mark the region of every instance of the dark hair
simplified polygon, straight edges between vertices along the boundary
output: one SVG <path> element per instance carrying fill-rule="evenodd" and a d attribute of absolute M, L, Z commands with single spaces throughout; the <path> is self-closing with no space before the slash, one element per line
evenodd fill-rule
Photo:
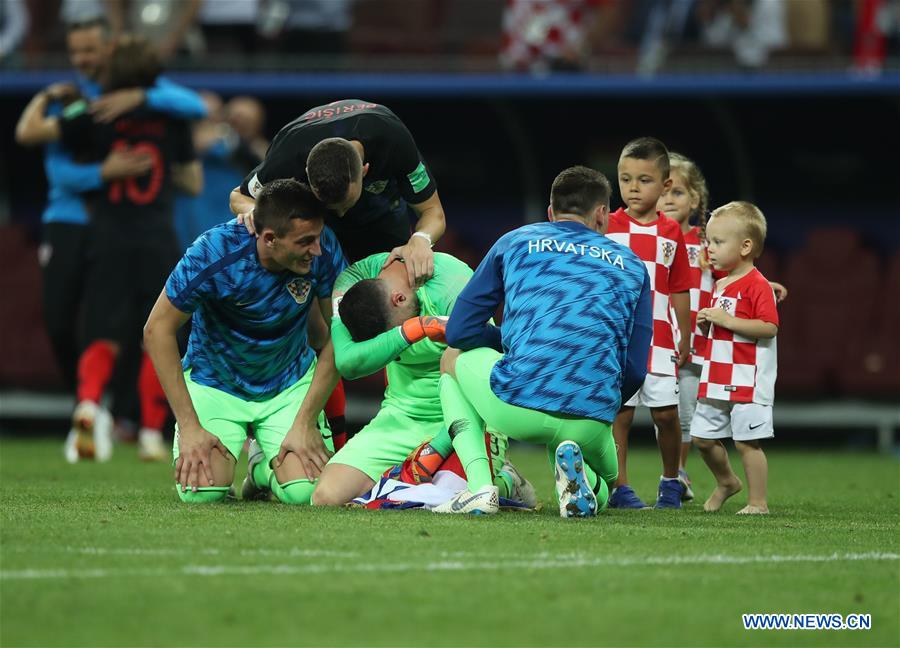
<path fill-rule="evenodd" d="M 291 219 L 313 220 L 318 219 L 324 220 L 329 213 L 326 207 L 318 201 L 309 186 L 294 179 L 278 179 L 265 184 L 257 198 L 254 213 L 254 224 L 258 233 L 267 228 L 272 229 L 279 238 L 288 232 Z"/>
<path fill-rule="evenodd" d="M 70 34 L 77 31 L 99 28 L 102 31 L 104 38 L 108 38 L 111 32 L 109 24 L 105 17 L 101 16 L 97 16 L 91 18 L 70 22 L 66 24 L 66 33 Z"/>
<path fill-rule="evenodd" d="M 386 294 L 386 288 L 381 280 L 372 278 L 359 281 L 348 290 L 340 301 L 338 308 L 341 321 L 347 328 L 355 342 L 361 342 L 371 339 L 387 330 L 389 318 L 389 310 Z"/>
<path fill-rule="evenodd" d="M 624 148 L 620 157 L 655 162 L 662 174 L 662 180 L 668 179 L 670 171 L 669 157 L 667 148 L 661 141 L 652 137 L 642 137 L 630 141 Z"/>
<path fill-rule="evenodd" d="M 358 153 L 350 142 L 342 138 L 335 137 L 323 140 L 314 146 L 310 152 L 306 163 L 309 182 L 324 204 L 331 205 L 342 202 L 346 197 L 351 183 L 361 176 L 362 170 L 362 162 Z"/>
<path fill-rule="evenodd" d="M 109 91 L 125 88 L 139 87 L 144 88 L 152 87 L 162 70 L 157 52 L 144 37 L 126 34 L 116 40 L 113 51 L 107 63 L 104 90 Z"/>
<path fill-rule="evenodd" d="M 568 213 L 586 217 L 590 216 L 593 209 L 599 204 L 608 205 L 611 193 L 610 183 L 604 175 L 598 171 L 582 166 L 575 166 L 564 170 L 554 180 L 551 190 L 551 206 L 555 214 Z"/>

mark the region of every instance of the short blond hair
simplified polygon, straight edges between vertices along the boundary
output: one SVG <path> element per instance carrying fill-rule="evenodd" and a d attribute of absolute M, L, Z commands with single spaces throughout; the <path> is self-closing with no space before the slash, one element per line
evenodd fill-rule
<path fill-rule="evenodd" d="M 767 221 L 761 210 L 752 203 L 744 201 L 732 201 L 714 210 L 711 214 L 711 218 L 730 216 L 738 220 L 743 227 L 744 235 L 753 242 L 753 259 L 758 258 L 762 253 L 767 233 Z"/>

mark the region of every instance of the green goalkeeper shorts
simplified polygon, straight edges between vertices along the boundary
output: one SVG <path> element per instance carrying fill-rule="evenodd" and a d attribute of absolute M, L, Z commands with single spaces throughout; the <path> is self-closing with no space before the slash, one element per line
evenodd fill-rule
<path fill-rule="evenodd" d="M 490 383 L 490 378 L 493 367 L 502 355 L 494 349 L 479 348 L 462 353 L 457 359 L 455 372 L 457 381 L 463 394 L 489 428 L 499 430 L 511 439 L 527 442 L 546 445 L 551 459 L 558 444 L 569 439 L 578 443 L 588 464 L 606 481 L 610 483 L 616 478 L 618 471 L 617 457 L 611 423 L 556 413 L 550 413 L 516 406 L 503 401 L 493 393 Z"/>
<path fill-rule="evenodd" d="M 249 402 L 215 388 L 198 384 L 191 380 L 189 371 L 184 374 L 186 385 L 201 426 L 220 440 L 233 457 L 237 458 L 247 437 L 248 427 L 252 425 L 254 435 L 265 455 L 266 461 L 270 461 L 278 455 L 282 443 L 295 418 L 300 406 L 310 387 L 316 363 L 314 361 L 304 376 L 297 382 L 269 400 L 260 402 Z M 323 413 L 319 413 L 318 426 L 321 431 L 327 448 L 333 450 L 331 435 Z M 176 424 L 173 448 L 174 460 L 179 457 L 178 428 Z"/>
<path fill-rule="evenodd" d="M 377 482 L 386 470 L 403 462 L 412 451 L 441 432 L 444 426 L 442 420 L 433 421 L 412 418 L 387 403 L 381 407 L 377 415 L 339 450 L 331 459 L 329 463 L 343 464 L 356 468 Z"/>

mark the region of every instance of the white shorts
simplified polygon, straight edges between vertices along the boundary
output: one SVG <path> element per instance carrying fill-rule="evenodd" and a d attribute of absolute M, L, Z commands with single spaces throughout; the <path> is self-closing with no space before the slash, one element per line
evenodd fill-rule
<path fill-rule="evenodd" d="M 641 405 L 649 407 L 663 407 L 677 405 L 679 401 L 677 380 L 675 376 L 670 376 L 648 373 L 642 386 L 634 396 L 626 402 L 623 406 L 634 407 Z"/>
<path fill-rule="evenodd" d="M 697 405 L 691 427 L 691 436 L 703 439 L 719 439 L 732 438 L 736 441 L 750 441 L 774 437 L 773 416 L 773 409 L 771 405 L 763 405 L 756 403 L 737 403 L 713 399 L 701 399 Z"/>

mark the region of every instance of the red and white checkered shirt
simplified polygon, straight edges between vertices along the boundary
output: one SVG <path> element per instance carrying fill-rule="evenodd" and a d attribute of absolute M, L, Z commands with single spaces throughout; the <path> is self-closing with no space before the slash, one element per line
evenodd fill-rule
<path fill-rule="evenodd" d="M 694 227 L 684 234 L 684 239 L 687 252 L 691 278 L 690 297 L 691 319 L 691 354 L 689 361 L 701 367 L 703 363 L 706 340 L 696 321 L 698 311 L 709 306 L 715 281 L 711 269 L 707 263 L 705 269 L 701 264 L 701 260 L 706 258 L 707 253 L 705 242 L 700 239 L 698 227 Z M 677 318 L 673 309 L 670 304 L 670 317 L 673 324 L 676 346 L 680 340 L 680 330 L 677 326 Z"/>
<path fill-rule="evenodd" d="M 648 223 L 641 223 L 628 216 L 623 207 L 610 215 L 607 237 L 628 247 L 644 262 L 648 272 L 653 293 L 653 332 L 648 362 L 648 372 L 660 375 L 676 375 L 674 326 L 669 314 L 669 294 L 689 291 L 691 284 L 690 269 L 685 245 L 680 225 L 660 212 L 658 218 Z"/>
<path fill-rule="evenodd" d="M 772 405 L 774 400 L 774 388 L 777 372 L 777 356 L 776 337 L 765 339 L 747 338 L 722 327 L 710 325 L 698 397 L 728 401 Z M 773 289 L 763 275 L 756 268 L 722 290 L 715 289 L 710 306 L 721 308 L 737 318 L 768 322 L 779 326 L 779 321 Z"/>
<path fill-rule="evenodd" d="M 576 65 L 580 62 L 586 47 L 587 28 L 590 14 L 603 0 L 507 0 L 502 22 L 501 62 L 505 67 L 517 70 L 543 71 L 553 66 L 555 61 L 565 61 Z"/>

